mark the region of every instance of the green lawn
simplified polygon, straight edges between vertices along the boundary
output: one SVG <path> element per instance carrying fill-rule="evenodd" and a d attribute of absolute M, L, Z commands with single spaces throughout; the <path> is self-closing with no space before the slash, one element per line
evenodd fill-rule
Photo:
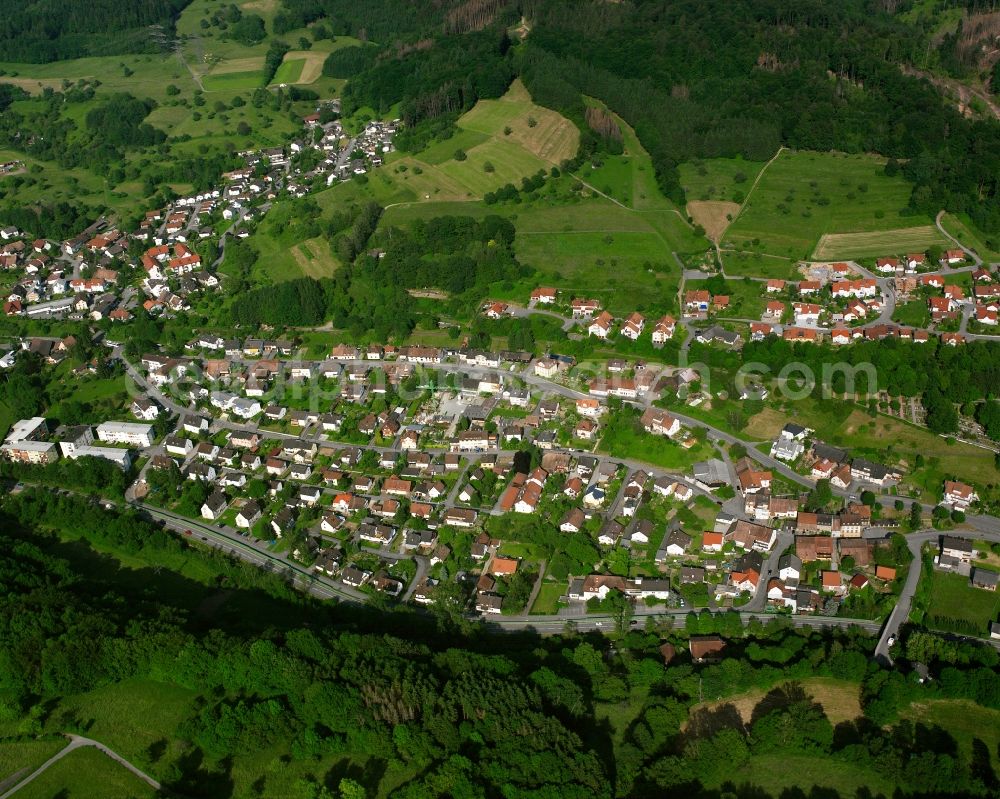
<path fill-rule="evenodd" d="M 735 771 L 725 770 L 717 783 L 732 782 L 740 785 L 747 783 L 760 787 L 776 797 L 783 791 L 796 789 L 808 795 L 814 787 L 821 789 L 832 789 L 844 797 L 853 796 L 866 788 L 874 794 L 892 795 L 894 784 L 877 771 L 847 765 L 831 758 L 820 756 L 782 754 L 766 755 L 755 755 Z M 818 791 L 817 795 L 824 795 L 822 791 Z"/>
<path fill-rule="evenodd" d="M 749 253 L 723 250 L 722 254 L 725 274 L 733 276 L 748 276 L 772 279 L 795 280 L 801 279 L 802 276 L 797 267 L 797 262 L 791 259 L 769 255 L 761 252 Z"/>
<path fill-rule="evenodd" d="M 689 469 L 691 465 L 712 456 L 712 448 L 706 444 L 697 444 L 690 449 L 686 449 L 664 437 L 647 434 L 638 425 L 634 428 L 625 424 L 619 424 L 608 428 L 600 442 L 599 450 L 614 457 L 633 458 L 666 469 L 680 471 Z"/>
<path fill-rule="evenodd" d="M 629 206 L 633 205 L 633 197 L 634 181 L 633 177 L 634 167 L 633 158 L 627 155 L 608 156 L 601 164 L 596 166 L 588 162 L 584 164 L 576 174 L 583 180 L 605 194 Z"/>
<path fill-rule="evenodd" d="M 55 732 L 62 718 L 73 718 L 90 724 L 87 735 L 102 742 L 140 767 L 155 772 L 157 762 L 148 754 L 151 747 L 166 736 L 191 714 L 197 693 L 179 686 L 147 680 L 133 679 L 61 700 L 49 723 Z M 169 757 L 174 752 L 166 751 L 163 757 Z"/>
<path fill-rule="evenodd" d="M 766 303 L 764 284 L 758 281 L 744 280 L 726 280 L 726 288 L 730 298 L 729 306 L 717 315 L 724 317 L 758 319 L 764 310 Z M 697 288 L 697 283 L 691 282 L 686 285 L 690 288 Z"/>
<path fill-rule="evenodd" d="M 1000 474 L 991 451 L 959 442 L 951 442 L 926 430 L 898 419 L 882 415 L 873 418 L 859 408 L 852 410 L 839 401 L 818 402 L 809 398 L 780 405 L 774 404 L 749 420 L 742 435 L 751 440 L 765 440 L 773 437 L 789 418 L 814 429 L 818 439 L 830 444 L 851 449 L 854 454 L 899 463 L 905 470 L 904 483 L 913 487 L 924 501 L 937 502 L 943 479 L 959 479 L 979 486 L 1000 483 Z M 917 453 L 925 459 L 925 465 L 918 470 L 914 466 Z"/>
<path fill-rule="evenodd" d="M 203 79 L 203 84 L 206 92 L 239 91 L 253 89 L 260 87 L 263 79 L 263 73 L 255 70 L 248 71 L 220 73 L 206 75 Z"/>
<path fill-rule="evenodd" d="M 5 437 L 12 424 L 17 420 L 11 408 L 6 403 L 0 402 L 0 437 Z"/>
<path fill-rule="evenodd" d="M 1000 244 L 993 240 L 993 247 L 987 245 L 981 232 L 976 229 L 967 215 L 946 213 L 942 218 L 942 224 L 946 231 L 959 240 L 962 244 L 978 253 L 983 260 L 992 261 L 1000 260 Z"/>
<path fill-rule="evenodd" d="M 903 177 L 886 177 L 883 173 L 884 160 L 868 155 L 784 151 L 764 170 L 757 186 L 750 192 L 744 209 L 729 228 L 724 239 L 726 245 L 737 249 L 759 251 L 795 258 L 809 258 L 824 234 L 850 233 L 899 229 L 931 224 L 931 218 L 902 214 L 909 202 L 911 186 Z"/>
<path fill-rule="evenodd" d="M 918 298 L 897 306 L 893 314 L 892 319 L 899 324 L 916 327 L 927 327 L 930 322 L 930 318 L 927 304 L 924 299 Z"/>
<path fill-rule="evenodd" d="M 33 781 L 17 792 L 18 799 L 51 799 L 55 797 L 62 799 L 139 799 L 159 796 L 158 792 L 123 767 L 95 749 L 88 747 L 73 751 L 49 768 Z"/>
<path fill-rule="evenodd" d="M 932 577 L 930 600 L 924 621 L 929 626 L 933 627 L 935 616 L 972 622 L 982 636 L 988 635 L 989 623 L 997 620 L 1000 613 L 1000 593 L 987 591 L 972 587 L 966 576 L 935 571 Z"/>
<path fill-rule="evenodd" d="M 544 582 L 541 587 L 533 605 L 530 610 L 530 614 L 541 615 L 549 615 L 557 613 L 558 609 L 558 599 L 566 593 L 568 586 L 567 582 Z"/>
<path fill-rule="evenodd" d="M 460 150 L 467 151 L 486 142 L 491 138 L 488 134 L 476 131 L 459 129 L 456 133 L 449 138 L 433 143 L 419 154 L 420 160 L 426 164 L 437 165 L 453 159 L 456 153 Z"/>

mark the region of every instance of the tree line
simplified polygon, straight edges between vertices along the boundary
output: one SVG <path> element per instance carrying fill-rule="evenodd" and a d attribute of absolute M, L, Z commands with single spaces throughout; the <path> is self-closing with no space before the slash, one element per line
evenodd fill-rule
<path fill-rule="evenodd" d="M 153 25 L 161 25 L 171 34 L 177 17 L 191 0 L 92 0 L 86 3 L 63 3 L 50 0 L 0 0 L 0 42 L 5 60 L 30 63 L 40 63 L 91 56 L 157 52 L 160 46 L 150 37 L 148 28 Z"/>
<path fill-rule="evenodd" d="M 988 647 L 949 640 L 921 631 L 910 634 L 906 651 L 925 660 L 935 679 L 927 685 L 870 661 L 875 639 L 860 631 L 794 629 L 788 619 L 754 620 L 744 629 L 735 613 L 701 614 L 685 625 L 694 634 L 723 633 L 728 644 L 720 662 L 698 666 L 684 654 L 691 632 L 668 627 L 622 625 L 614 644 L 600 635 L 504 635 L 502 650 L 442 605 L 425 616 L 403 608 L 379 614 L 316 602 L 293 592 L 281 577 L 246 567 L 166 532 L 133 510 L 108 512 L 84 499 L 31 490 L 5 499 L 0 515 L 0 631 L 6 651 L 0 662 L 0 717 L 26 731 L 77 723 L 71 715 L 49 718 L 60 698 L 139 679 L 195 691 L 195 698 L 157 736 L 189 742 L 183 753 L 153 747 L 137 759 L 170 789 L 189 796 L 219 795 L 215 778 L 227 779 L 230 754 L 284 751 L 288 763 L 320 764 L 362 753 L 375 766 L 362 781 L 373 796 L 384 768 L 392 767 L 392 799 L 442 795 L 461 797 L 527 796 L 571 799 L 650 796 L 682 790 L 689 796 L 712 796 L 755 757 L 810 757 L 877 772 L 904 797 L 926 795 L 989 796 L 996 786 L 988 752 L 974 741 L 971 757 L 961 752 L 947 730 L 915 726 L 899 718 L 912 701 L 963 698 L 989 708 L 1000 704 L 997 653 Z M 203 576 L 165 592 L 161 586 L 180 577 L 148 569 L 148 581 L 117 580 L 60 540 L 79 539 L 131 562 L 186 564 L 184 572 Z M 864 717 L 834 725 L 800 683 L 820 676 L 860 686 Z M 208 629 L 198 609 L 216 586 L 227 590 L 229 604 L 254 597 L 257 614 L 221 614 Z M 765 696 L 745 721 L 725 699 L 754 690 Z M 731 795 L 766 797 L 768 787 L 733 786 Z M 616 733 L 603 721 L 612 711 L 630 720 Z M 718 701 L 713 710 L 696 710 L 706 696 Z M 676 648 L 664 659 L 664 642 Z"/>

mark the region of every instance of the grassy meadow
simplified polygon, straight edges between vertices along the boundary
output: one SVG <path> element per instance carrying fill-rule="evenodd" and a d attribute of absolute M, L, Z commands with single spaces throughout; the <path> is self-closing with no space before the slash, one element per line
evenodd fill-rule
<path fill-rule="evenodd" d="M 837 234 L 894 231 L 887 239 L 886 246 L 892 245 L 901 229 L 929 226 L 933 219 L 904 214 L 910 195 L 910 184 L 902 177 L 888 177 L 883 174 L 884 160 L 872 156 L 829 153 L 784 151 L 760 173 L 758 182 L 748 192 L 743 210 L 726 232 L 724 245 L 732 249 L 768 253 L 793 258 L 810 258 L 824 234 Z M 847 257 L 838 253 L 825 257 Z"/>
<path fill-rule="evenodd" d="M 50 799 L 55 796 L 64 799 L 144 799 L 159 796 L 157 791 L 125 768 L 94 748 L 86 747 L 72 751 L 16 793 L 17 799 Z"/>

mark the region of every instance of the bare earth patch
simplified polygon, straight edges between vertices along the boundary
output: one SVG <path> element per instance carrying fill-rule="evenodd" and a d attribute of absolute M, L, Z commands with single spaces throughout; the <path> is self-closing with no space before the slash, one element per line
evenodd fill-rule
<path fill-rule="evenodd" d="M 719 243 L 725 231 L 731 223 L 731 219 L 735 219 L 741 208 L 740 204 L 724 201 L 688 201 L 687 212 L 693 220 L 704 228 L 709 239 Z"/>
<path fill-rule="evenodd" d="M 812 680 L 805 680 L 798 683 L 808 697 L 822 706 L 824 713 L 833 725 L 859 718 L 862 714 L 859 696 L 859 685 L 821 678 Z M 690 716 L 694 717 L 697 713 L 712 712 L 728 705 L 734 708 L 744 723 L 749 723 L 753 716 L 754 711 L 769 692 L 755 689 L 742 694 L 715 702 L 704 702 L 691 708 Z M 796 685 L 789 683 L 785 685 Z"/>
<path fill-rule="evenodd" d="M 243 3 L 240 7 L 242 10 L 269 13 L 274 11 L 278 4 L 278 0 L 250 0 L 250 2 Z"/>
<path fill-rule="evenodd" d="M 440 300 L 447 300 L 450 295 L 446 292 L 438 290 L 428 289 L 407 289 L 407 293 L 411 296 L 416 298 L 420 298 Z"/>
<path fill-rule="evenodd" d="M 751 441 L 763 441 L 775 438 L 788 421 L 785 415 L 772 408 L 766 408 L 749 419 L 747 425 L 742 431 Z"/>

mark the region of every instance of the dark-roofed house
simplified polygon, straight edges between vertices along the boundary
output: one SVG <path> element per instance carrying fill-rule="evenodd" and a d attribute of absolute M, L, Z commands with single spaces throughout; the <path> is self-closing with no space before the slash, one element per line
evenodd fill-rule
<path fill-rule="evenodd" d="M 704 582 L 705 578 L 705 569 L 700 567 L 695 567 L 683 566 L 680 571 L 680 582 L 682 585 L 687 584 L 691 584 Z"/>
<path fill-rule="evenodd" d="M 977 567 L 972 570 L 971 577 L 971 586 L 990 591 L 996 591 L 1000 577 L 1000 573 L 990 570 Z"/>
<path fill-rule="evenodd" d="M 974 548 L 971 541 L 962 538 L 951 536 L 943 536 L 941 539 L 941 555 L 945 557 L 951 557 L 963 562 L 968 562 L 972 559 L 974 552 Z"/>

